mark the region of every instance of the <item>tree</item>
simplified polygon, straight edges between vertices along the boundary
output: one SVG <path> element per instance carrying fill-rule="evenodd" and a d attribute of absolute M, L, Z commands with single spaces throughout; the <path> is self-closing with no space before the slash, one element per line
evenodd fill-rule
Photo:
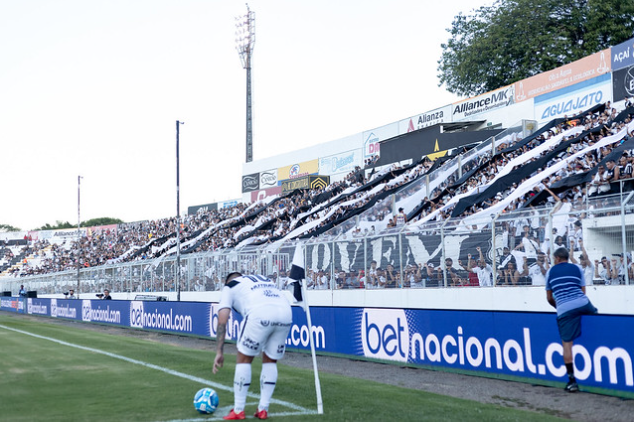
<path fill-rule="evenodd" d="M 82 228 L 83 227 L 90 227 L 106 225 L 121 224 L 124 222 L 120 219 L 113 218 L 107 217 L 103 217 L 101 218 L 97 218 L 88 220 L 81 223 Z"/>
<path fill-rule="evenodd" d="M 41 227 L 36 229 L 37 230 L 52 230 L 67 229 L 76 227 L 71 224 L 67 221 L 68 222 L 64 222 L 57 220 L 54 226 L 48 223 Z"/>
<path fill-rule="evenodd" d="M 88 220 L 80 223 L 80 227 L 91 227 L 104 225 L 119 224 L 123 223 L 123 221 L 119 219 L 108 217 L 102 217 Z M 77 228 L 76 224 L 74 225 L 68 222 L 56 221 L 55 225 L 51 225 L 48 223 L 41 227 L 35 230 L 49 230 L 68 229 Z"/>
<path fill-rule="evenodd" d="M 479 8 L 470 15 L 460 14 L 454 18 L 451 28 L 447 30 L 451 35 L 450 39 L 441 45 L 443 52 L 438 62 L 439 86 L 445 84 L 448 91 L 463 96 L 472 96 L 481 94 L 566 64 L 627 40 L 634 35 L 634 2 L 619 0 L 498 0 L 492 5 Z"/>
<path fill-rule="evenodd" d="M 21 231 L 21 229 L 7 224 L 0 224 L 0 232 L 10 232 Z"/>

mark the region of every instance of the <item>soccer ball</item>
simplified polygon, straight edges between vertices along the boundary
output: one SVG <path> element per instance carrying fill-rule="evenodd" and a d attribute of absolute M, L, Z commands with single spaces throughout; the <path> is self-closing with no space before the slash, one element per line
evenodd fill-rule
<path fill-rule="evenodd" d="M 199 413 L 206 414 L 210 414 L 214 412 L 218 406 L 219 402 L 219 398 L 216 392 L 212 389 L 207 387 L 199 390 L 195 395 L 193 403 L 195 408 Z"/>

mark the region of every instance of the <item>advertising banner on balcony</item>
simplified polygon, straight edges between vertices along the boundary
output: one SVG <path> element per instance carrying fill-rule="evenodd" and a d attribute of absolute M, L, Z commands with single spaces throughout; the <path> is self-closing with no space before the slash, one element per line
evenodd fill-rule
<path fill-rule="evenodd" d="M 613 72 L 617 70 L 625 68 L 634 65 L 634 38 L 633 38 L 615 46 L 611 47 L 612 69 Z"/>
<path fill-rule="evenodd" d="M 277 186 L 279 185 L 277 175 L 278 177 L 278 173 L 277 169 L 274 169 L 260 172 L 260 178 L 259 189 L 266 189 Z"/>
<path fill-rule="evenodd" d="M 324 189 L 330 182 L 330 177 L 325 175 L 311 175 L 295 179 L 283 180 L 281 186 L 282 190 L 282 194 L 286 194 L 298 189 Z"/>
<path fill-rule="evenodd" d="M 368 131 L 364 131 L 362 135 L 363 143 L 363 155 L 364 160 L 377 156 L 380 156 L 380 142 L 394 137 L 400 135 L 398 122 L 393 124 L 385 125 Z"/>
<path fill-rule="evenodd" d="M 451 121 L 456 122 L 464 119 L 471 118 L 482 113 L 504 108 L 510 105 L 514 104 L 514 86 L 510 85 L 494 91 L 486 93 L 452 105 L 452 110 Z"/>
<path fill-rule="evenodd" d="M 606 49 L 576 61 L 552 70 L 545 72 L 539 74 L 515 83 L 515 101 L 519 102 L 558 90 L 596 77 L 602 75 L 610 73 L 610 50 Z"/>
<path fill-rule="evenodd" d="M 613 83 L 613 101 L 616 102 L 620 101 L 626 98 L 630 98 L 634 97 L 634 64 L 632 66 L 615 71 L 612 75 Z"/>
<path fill-rule="evenodd" d="M 315 174 L 319 172 L 319 161 L 316 159 L 308 161 L 287 166 L 279 168 L 278 171 L 277 179 L 280 180 L 294 179 L 312 174 Z"/>
<path fill-rule="evenodd" d="M 536 97 L 534 101 L 535 112 L 535 116 L 538 121 L 543 122 L 566 116 L 571 116 L 594 106 L 612 99 L 612 85 L 610 79 L 610 74 L 605 74 L 590 80 L 546 94 Z"/>
<path fill-rule="evenodd" d="M 242 176 L 242 191 L 243 193 L 255 191 L 259 189 L 259 182 L 260 180 L 259 173 L 250 174 Z"/>
<path fill-rule="evenodd" d="M 326 175 L 332 175 L 342 173 L 349 173 L 354 170 L 356 166 L 362 166 L 361 150 L 353 150 L 342 153 L 321 158 L 319 160 L 319 174 Z"/>
<path fill-rule="evenodd" d="M 260 200 L 262 200 L 268 197 L 276 195 L 280 195 L 282 192 L 282 187 L 280 186 L 276 186 L 270 188 L 258 190 L 258 191 L 251 192 L 251 202 L 256 202 Z"/>
<path fill-rule="evenodd" d="M 432 126 L 441 123 L 451 122 L 452 118 L 452 106 L 448 104 L 447 106 L 439 108 L 405 119 L 399 121 L 399 133 L 401 134 L 410 132 Z"/>
<path fill-rule="evenodd" d="M 216 203 L 209 203 L 211 204 L 207 204 L 192 206 L 188 207 L 188 215 L 193 215 L 197 213 L 205 213 L 210 211 L 214 211 L 218 209 L 218 204 Z"/>

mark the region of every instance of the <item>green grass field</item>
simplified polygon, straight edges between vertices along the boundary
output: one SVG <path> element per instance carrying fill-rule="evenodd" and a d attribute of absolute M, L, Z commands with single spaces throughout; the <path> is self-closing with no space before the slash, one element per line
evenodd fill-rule
<path fill-rule="evenodd" d="M 233 397 L 231 389 L 235 356 L 228 355 L 224 369 L 216 376 L 211 373 L 213 352 L 169 345 L 132 337 L 108 334 L 55 324 L 44 318 L 36 320 L 13 314 L 0 313 L 0 421 L 159 421 L 182 420 L 219 420 L 232 407 Z M 287 403 L 273 403 L 270 408 L 270 418 L 276 420 L 300 421 L 307 420 L 339 421 L 402 420 L 420 421 L 425 420 L 540 421 L 557 420 L 550 416 L 448 397 L 362 380 L 320 373 L 325 415 L 317 415 L 313 372 L 279 364 L 279 382 L 273 398 Z M 214 415 L 200 415 L 194 410 L 192 402 L 195 392 L 210 383 L 220 396 L 220 407 Z M 252 393 L 259 394 L 259 364 L 254 364 Z M 247 399 L 247 415 L 252 415 L 257 405 L 257 397 Z"/>

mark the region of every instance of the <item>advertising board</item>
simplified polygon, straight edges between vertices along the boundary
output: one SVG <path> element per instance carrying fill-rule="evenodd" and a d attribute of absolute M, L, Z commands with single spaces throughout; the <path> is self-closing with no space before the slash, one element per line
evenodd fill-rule
<path fill-rule="evenodd" d="M 634 97 L 634 64 L 632 66 L 615 71 L 612 75 L 613 83 L 612 87 L 613 91 L 613 98 L 614 102 L 620 101 L 626 98 L 630 98 Z"/>
<path fill-rule="evenodd" d="M 312 160 L 291 165 L 279 168 L 278 170 L 277 179 L 278 180 L 294 179 L 312 174 L 318 173 L 319 169 L 319 163 L 317 159 Z"/>
<path fill-rule="evenodd" d="M 386 125 L 370 130 L 362 132 L 363 148 L 363 160 L 379 155 L 380 157 L 380 142 L 392 138 L 401 134 L 399 131 L 399 125 L 398 122 Z"/>
<path fill-rule="evenodd" d="M 193 215 L 197 213 L 203 213 L 211 211 L 214 211 L 218 209 L 218 204 L 216 203 L 209 203 L 211 204 L 207 204 L 192 206 L 188 207 L 188 212 L 187 210 L 188 215 Z"/>
<path fill-rule="evenodd" d="M 612 85 L 610 81 L 610 74 L 605 74 L 584 82 L 534 98 L 535 118 L 540 122 L 549 121 L 558 117 L 570 116 L 590 108 L 600 103 L 604 103 L 612 98 Z"/>
<path fill-rule="evenodd" d="M 514 85 L 510 85 L 460 102 L 452 104 L 452 109 L 451 120 L 454 122 L 473 117 L 479 114 L 503 108 L 508 106 L 514 104 Z"/>
<path fill-rule="evenodd" d="M 281 185 L 282 194 L 286 194 L 298 189 L 324 189 L 330 182 L 330 177 L 323 175 L 311 175 L 296 179 L 284 180 Z"/>
<path fill-rule="evenodd" d="M 558 90 L 596 77 L 610 72 L 610 50 L 606 49 L 576 61 L 549 71 L 522 80 L 515 83 L 515 101 L 519 102 Z"/>
<path fill-rule="evenodd" d="M 306 315 L 301 307 L 293 307 L 293 322 L 286 343 L 289 349 L 310 350 L 309 338 L 315 339 L 315 351 L 352 357 L 397 362 L 403 364 L 522 380 L 533 383 L 565 382 L 566 370 L 563 360 L 563 352 L 554 313 L 526 312 L 396 309 L 322 306 L 311 308 L 312 329 L 308 328 Z M 216 338 L 219 305 L 215 303 L 193 302 L 165 302 L 35 299 L 1 298 L 0 310 L 115 325 L 148 330 Z M 631 331 L 633 317 L 616 315 L 583 316 L 583 334 L 575 342 L 573 353 L 577 379 L 586 387 L 599 388 L 624 397 L 634 397 L 634 377 L 632 359 L 634 336 L 622 335 Z M 242 318 L 234 311 L 227 324 L 226 339 L 235 341 L 238 337 Z M 27 303 L 26 309 L 18 307 L 18 303 Z"/>
<path fill-rule="evenodd" d="M 259 189 L 259 182 L 260 180 L 259 173 L 250 174 L 242 176 L 242 191 L 243 193 L 255 191 Z"/>
<path fill-rule="evenodd" d="M 260 176 L 259 189 L 265 189 L 273 187 L 278 186 L 278 171 L 275 169 L 266 171 L 260 172 Z"/>
<path fill-rule="evenodd" d="M 324 175 L 331 175 L 341 173 L 349 173 L 354 170 L 356 166 L 362 166 L 361 153 L 359 149 L 325 157 L 319 159 L 319 174 Z"/>
<path fill-rule="evenodd" d="M 634 65 L 634 38 L 633 38 L 615 46 L 611 47 L 611 64 L 613 72 L 617 70 L 625 68 Z"/>
<path fill-rule="evenodd" d="M 441 123 L 451 122 L 452 108 L 451 104 L 443 107 L 439 108 L 399 121 L 399 134 L 406 133 L 432 126 Z"/>
<path fill-rule="evenodd" d="M 280 186 L 276 186 L 271 188 L 266 189 L 262 189 L 254 192 L 251 192 L 251 202 L 256 202 L 264 199 L 271 196 L 280 195 L 282 192 L 282 187 Z"/>

